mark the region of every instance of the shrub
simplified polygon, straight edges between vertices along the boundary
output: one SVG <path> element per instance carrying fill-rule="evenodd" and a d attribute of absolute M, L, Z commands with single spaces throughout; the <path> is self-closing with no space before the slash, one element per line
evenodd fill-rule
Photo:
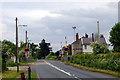
<path fill-rule="evenodd" d="M 78 64 L 89 67 L 96 67 L 97 68 L 109 70 L 115 71 L 119 72 L 118 71 L 120 72 L 120 53 L 110 53 L 108 54 L 78 54 L 72 55 L 70 62 L 73 63 Z"/>
<path fill-rule="evenodd" d="M 91 42 L 90 46 L 93 47 L 93 53 L 97 54 L 102 53 L 106 53 L 110 52 L 107 45 L 105 44 L 100 43 L 97 41 L 95 42 Z"/>
<path fill-rule="evenodd" d="M 15 63 L 12 61 L 10 62 L 8 62 L 7 65 L 9 67 L 17 66 L 17 63 Z"/>

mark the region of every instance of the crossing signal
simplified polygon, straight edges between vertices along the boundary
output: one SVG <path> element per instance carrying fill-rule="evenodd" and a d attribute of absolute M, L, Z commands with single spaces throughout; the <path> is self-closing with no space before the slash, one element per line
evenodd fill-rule
<path fill-rule="evenodd" d="M 25 52 L 29 52 L 31 50 L 29 48 L 25 48 L 24 51 Z"/>
<path fill-rule="evenodd" d="M 66 48 L 63 50 L 67 51 L 70 49 Z"/>

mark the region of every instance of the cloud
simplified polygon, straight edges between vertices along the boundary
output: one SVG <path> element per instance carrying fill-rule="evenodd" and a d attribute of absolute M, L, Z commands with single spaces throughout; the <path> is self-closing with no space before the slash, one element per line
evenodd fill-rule
<path fill-rule="evenodd" d="M 76 32 L 78 32 L 80 37 L 84 36 L 85 33 L 88 33 L 90 37 L 91 35 L 91 33 L 95 32 L 96 34 L 97 30 L 97 22 L 99 19 L 100 25 L 100 33 L 104 35 L 105 35 L 107 42 L 109 42 L 108 40 L 109 32 L 113 26 L 117 21 L 117 7 L 116 9 L 117 3 L 112 4 L 112 3 L 105 2 L 105 3 L 102 2 L 98 3 L 92 2 L 88 3 L 84 2 L 79 3 L 75 2 L 65 2 L 59 3 L 57 2 L 53 3 L 49 2 L 43 3 L 45 2 L 37 3 L 29 3 L 27 4 L 23 2 L 24 3 L 18 3 L 15 5 L 12 3 L 3 3 L 2 8 L 2 20 L 1 22 L 4 28 L 3 31 L 2 30 L 4 36 L 3 39 L 8 39 L 12 41 L 15 41 L 15 18 L 17 15 L 18 19 L 18 24 L 26 24 L 29 26 L 26 28 L 19 27 L 19 40 L 24 40 L 25 42 L 25 32 L 27 29 L 29 38 L 32 42 L 39 43 L 44 38 L 46 41 L 51 43 L 53 48 L 53 51 L 58 51 L 56 50 L 60 49 L 60 43 L 62 40 L 63 44 L 64 47 L 65 43 L 65 36 L 67 36 L 67 38 L 68 44 L 73 42 L 74 38 L 73 34 L 74 32 L 72 28 L 74 26 L 76 26 Z"/>
<path fill-rule="evenodd" d="M 55 32 L 58 34 L 62 34 L 64 32 L 60 29 L 57 29 Z"/>
<path fill-rule="evenodd" d="M 96 0 L 83 0 L 85 1 L 81 0 L 49 0 L 51 1 L 47 0 L 42 1 L 44 0 L 16 0 L 18 1 L 14 0 L 1 0 L 1 2 L 118 2 L 120 0 L 98 0 L 100 1 Z"/>

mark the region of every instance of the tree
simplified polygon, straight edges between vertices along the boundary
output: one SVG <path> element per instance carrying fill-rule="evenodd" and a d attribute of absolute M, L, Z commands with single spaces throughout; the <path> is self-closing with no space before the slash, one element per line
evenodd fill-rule
<path fill-rule="evenodd" d="M 44 39 L 40 42 L 42 43 L 39 43 L 39 46 L 40 50 L 38 54 L 37 53 L 37 58 L 42 59 L 40 58 L 45 58 L 50 52 L 51 47 L 50 49 L 49 45 L 50 47 L 50 43 L 46 43 Z"/>
<path fill-rule="evenodd" d="M 104 53 L 108 53 L 109 51 L 108 46 L 105 44 L 99 43 L 97 40 L 96 42 L 92 42 L 91 41 L 90 46 L 93 47 L 93 53 L 97 54 Z"/>
<path fill-rule="evenodd" d="M 69 48 L 68 55 L 72 55 L 71 44 L 69 44 L 68 47 Z"/>
<path fill-rule="evenodd" d="M 2 54 L 3 66 L 4 66 L 3 69 L 6 70 L 6 62 L 11 56 L 15 55 L 15 50 L 16 52 L 15 47 L 14 43 L 13 43 L 9 41 L 6 40 L 2 41 L 2 45 L 1 43 L 2 47 L 2 50 L 0 50 Z"/>
<path fill-rule="evenodd" d="M 110 32 L 110 37 L 109 41 L 110 41 L 113 47 L 113 50 L 116 52 L 120 52 L 120 23 L 118 23 L 113 26 L 111 31 Z"/>
<path fill-rule="evenodd" d="M 25 54 L 24 49 L 26 46 L 26 42 L 25 44 L 22 40 L 20 43 L 19 52 L 19 58 L 21 58 L 25 57 Z"/>
<path fill-rule="evenodd" d="M 37 50 L 36 47 L 39 45 L 37 45 L 33 43 L 32 43 L 30 47 L 32 53 L 32 57 L 36 58 L 36 54 Z"/>

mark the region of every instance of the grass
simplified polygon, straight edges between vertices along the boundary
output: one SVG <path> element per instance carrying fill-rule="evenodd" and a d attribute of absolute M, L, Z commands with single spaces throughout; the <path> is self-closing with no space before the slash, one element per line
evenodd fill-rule
<path fill-rule="evenodd" d="M 35 72 L 31 72 L 31 79 L 33 80 L 37 80 L 37 76 Z M 25 80 L 28 80 L 28 73 L 25 78 L 27 79 Z"/>
<path fill-rule="evenodd" d="M 114 76 L 115 77 L 116 77 L 120 78 L 120 73 L 109 70 L 98 69 L 94 67 L 88 67 L 77 64 L 72 63 L 68 62 L 65 63 L 65 64 L 70 66 L 84 70 L 89 71 L 102 73 Z"/>
<path fill-rule="evenodd" d="M 10 63 L 7 63 L 7 67 L 12 67 L 17 66 L 17 63 L 12 62 L 8 62 Z M 28 62 L 20 62 L 19 65 L 23 65 L 28 64 Z"/>
<path fill-rule="evenodd" d="M 10 61 L 7 63 L 7 67 L 12 67 L 17 66 L 17 63 L 12 62 L 14 61 Z M 28 62 L 24 62 L 26 61 L 19 62 L 19 65 L 25 65 L 32 62 L 36 61 L 36 59 L 32 59 Z"/>
<path fill-rule="evenodd" d="M 15 80 L 23 71 L 19 71 L 19 73 L 18 73 L 14 70 L 7 70 L 9 71 L 4 71 L 2 74 L 2 78 L 11 80 Z"/>

